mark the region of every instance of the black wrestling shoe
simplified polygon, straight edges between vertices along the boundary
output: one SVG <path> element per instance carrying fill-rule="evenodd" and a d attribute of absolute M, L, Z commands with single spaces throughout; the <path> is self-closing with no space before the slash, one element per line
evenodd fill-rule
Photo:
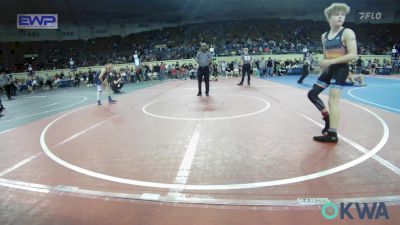
<path fill-rule="evenodd" d="M 326 118 L 322 118 L 325 122 L 325 126 L 321 133 L 324 135 L 325 135 L 327 134 L 330 127 L 329 116 Z"/>
<path fill-rule="evenodd" d="M 202 96 L 202 93 L 200 92 L 196 95 L 198 96 Z"/>
<path fill-rule="evenodd" d="M 337 133 L 336 132 L 332 132 L 328 131 L 326 135 L 320 136 L 315 136 L 313 137 L 314 141 L 320 142 L 331 143 L 337 143 L 338 141 Z"/>
<path fill-rule="evenodd" d="M 206 96 L 209 96 L 209 93 L 206 93 Z"/>
<path fill-rule="evenodd" d="M 236 85 L 243 86 L 243 83 L 239 83 Z"/>

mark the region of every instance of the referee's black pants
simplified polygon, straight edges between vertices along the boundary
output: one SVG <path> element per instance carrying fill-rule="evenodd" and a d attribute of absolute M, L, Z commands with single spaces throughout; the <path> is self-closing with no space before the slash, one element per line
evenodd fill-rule
<path fill-rule="evenodd" d="M 198 84 L 198 93 L 201 93 L 202 91 L 202 81 L 204 76 L 204 80 L 206 89 L 205 93 L 208 94 L 209 92 L 209 74 L 210 76 L 209 66 L 201 67 L 199 66 L 197 74 Z"/>
<path fill-rule="evenodd" d="M 243 84 L 245 76 L 246 72 L 248 77 L 247 81 L 249 85 L 250 83 L 251 69 L 250 64 L 244 64 L 242 68 L 242 78 L 240 84 Z"/>

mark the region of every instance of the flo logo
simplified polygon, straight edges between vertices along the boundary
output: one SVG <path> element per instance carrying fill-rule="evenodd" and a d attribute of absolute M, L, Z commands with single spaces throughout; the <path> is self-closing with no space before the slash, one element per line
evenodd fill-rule
<path fill-rule="evenodd" d="M 383 202 L 376 203 L 376 202 L 369 206 L 367 203 L 340 203 L 340 210 L 333 202 L 327 202 L 322 208 L 322 216 L 328 220 L 332 220 L 336 218 L 340 213 L 340 219 L 344 220 L 343 219 L 347 218 L 351 220 L 355 218 L 352 213 L 348 210 L 354 205 L 359 219 L 362 220 L 368 219 L 369 220 L 376 219 L 374 220 L 382 219 L 386 219 L 386 220 L 390 219 L 388 210 Z"/>
<path fill-rule="evenodd" d="M 362 20 L 380 20 L 382 17 L 382 13 L 380 12 L 359 12 L 359 17 L 360 15 L 359 19 Z"/>

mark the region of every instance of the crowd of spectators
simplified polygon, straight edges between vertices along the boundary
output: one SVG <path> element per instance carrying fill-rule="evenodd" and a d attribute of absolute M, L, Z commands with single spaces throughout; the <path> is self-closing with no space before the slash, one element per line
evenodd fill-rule
<path fill-rule="evenodd" d="M 26 42 L 22 43 L 0 43 L 4 57 L 0 63 L 0 69 L 15 72 L 21 72 L 26 71 L 29 64 L 37 71 L 69 68 L 69 62 L 72 57 L 75 65 L 79 67 L 102 65 L 107 59 L 111 59 L 116 63 L 132 63 L 134 60 L 133 56 L 136 51 L 142 62 L 174 60 L 193 58 L 198 50 L 199 42 L 205 42 L 214 47 L 217 55 L 239 55 L 244 47 L 250 48 L 250 54 L 273 54 L 300 53 L 305 46 L 312 52 L 322 52 L 320 34 L 327 30 L 326 21 L 306 21 L 271 19 L 257 19 L 259 20 L 226 21 L 194 24 L 137 33 L 123 37 L 115 36 L 91 39 L 87 40 Z M 354 30 L 357 35 L 359 54 L 390 54 L 392 45 L 400 41 L 395 24 L 358 24 L 350 23 L 346 25 Z M 33 57 L 23 57 L 29 54 Z"/>

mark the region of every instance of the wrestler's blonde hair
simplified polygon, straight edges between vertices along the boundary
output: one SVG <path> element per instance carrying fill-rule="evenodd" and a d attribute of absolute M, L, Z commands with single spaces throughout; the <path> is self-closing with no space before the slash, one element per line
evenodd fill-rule
<path fill-rule="evenodd" d="M 339 11 L 340 12 L 344 12 L 346 16 L 350 11 L 350 7 L 347 4 L 343 3 L 332 3 L 331 5 L 324 10 L 324 13 L 327 19 L 328 19 L 335 13 Z"/>

